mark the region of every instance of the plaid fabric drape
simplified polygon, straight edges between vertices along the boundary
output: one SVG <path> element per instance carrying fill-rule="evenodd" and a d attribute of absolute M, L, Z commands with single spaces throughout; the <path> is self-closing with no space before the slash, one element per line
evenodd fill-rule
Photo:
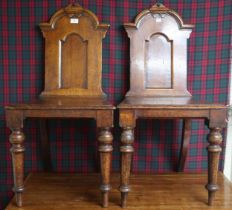
<path fill-rule="evenodd" d="M 55 11 L 74 1 L 64 0 L 1 0 L 0 5 L 0 130 L 0 209 L 2 209 L 11 196 L 12 178 L 12 172 L 11 159 L 9 150 L 10 146 L 8 138 L 10 132 L 6 127 L 3 107 L 8 103 L 26 102 L 37 97 L 43 88 L 44 70 L 44 42 L 38 26 L 39 22 L 46 22 Z M 197 99 L 227 103 L 229 72 L 229 56 L 231 32 L 231 8 L 232 4 L 230 0 L 217 1 L 213 0 L 194 0 L 190 1 L 176 0 L 166 0 L 164 5 L 177 11 L 186 23 L 196 24 L 189 41 L 188 56 L 188 89 Z M 143 10 L 151 7 L 157 1 L 151 0 L 98 0 L 94 1 L 88 0 L 77 1 L 84 7 L 94 12 L 101 22 L 110 23 L 111 26 L 103 43 L 103 88 L 111 102 L 116 105 L 122 100 L 129 87 L 129 41 L 122 25 L 126 22 L 132 22 L 135 16 Z M 54 171 L 90 172 L 98 170 L 98 158 L 96 150 L 95 125 L 94 120 L 70 120 L 49 120 L 52 157 Z M 180 144 L 181 120 L 139 120 L 137 124 L 133 168 L 134 172 L 165 172 L 173 170 L 177 161 Z M 186 171 L 202 172 L 206 170 L 207 164 L 206 142 L 205 138 L 208 132 L 202 120 L 193 120 L 192 126 L 191 143 L 186 165 Z M 26 137 L 25 168 L 26 172 L 42 170 L 40 158 L 38 121 L 34 119 L 28 119 L 25 123 L 25 131 Z M 118 126 L 118 114 L 116 110 L 115 118 L 113 163 L 112 167 L 114 171 L 119 171 L 119 140 L 120 130 Z M 223 160 L 223 153 L 221 159 L 221 169 Z"/>

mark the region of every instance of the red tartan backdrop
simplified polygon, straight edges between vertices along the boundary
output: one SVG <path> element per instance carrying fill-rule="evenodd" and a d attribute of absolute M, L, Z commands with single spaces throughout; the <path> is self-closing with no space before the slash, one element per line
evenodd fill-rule
<path fill-rule="evenodd" d="M 55 11 L 74 1 L 64 0 L 51 0 L 47 1 L 39 0 L 1 0 L 0 5 L 0 101 L 0 127 L 0 210 L 4 206 L 11 196 L 12 178 L 12 170 L 8 139 L 9 131 L 5 125 L 3 108 L 6 104 L 27 101 L 36 98 L 43 88 L 44 68 L 44 51 L 42 35 L 39 30 L 38 23 L 47 21 Z M 166 0 L 164 5 L 171 8 L 180 14 L 186 23 L 196 24 L 189 41 L 188 60 L 188 89 L 198 99 L 227 103 L 229 68 L 229 57 L 231 30 L 231 0 L 211 1 L 194 0 L 190 1 L 178 0 Z M 116 105 L 121 101 L 129 86 L 129 41 L 122 26 L 123 22 L 132 22 L 135 16 L 144 9 L 150 8 L 157 1 L 151 0 L 110 0 L 79 0 L 80 5 L 94 12 L 100 20 L 111 25 L 103 44 L 103 87 L 110 101 Z M 55 171 L 85 172 L 98 170 L 94 121 L 66 120 L 53 120 L 49 121 L 53 165 Z M 174 169 L 177 160 L 180 143 L 180 135 L 181 121 L 173 120 L 140 120 L 137 125 L 136 132 L 135 149 L 133 167 L 134 172 L 142 171 L 148 173 L 166 172 Z M 207 131 L 202 121 L 194 120 L 192 124 L 191 144 L 186 166 L 186 171 L 193 171 L 202 172 L 207 168 L 207 154 L 205 149 L 207 144 L 205 139 Z M 25 172 L 42 170 L 40 158 L 39 143 L 38 120 L 26 120 L 25 129 L 26 139 Z M 114 171 L 119 171 L 119 134 L 118 121 L 116 112 L 114 149 L 112 166 Z M 221 159 L 221 169 L 223 160 L 223 153 Z"/>

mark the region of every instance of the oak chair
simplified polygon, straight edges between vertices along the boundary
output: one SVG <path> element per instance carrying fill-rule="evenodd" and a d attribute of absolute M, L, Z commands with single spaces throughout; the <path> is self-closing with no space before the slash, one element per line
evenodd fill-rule
<path fill-rule="evenodd" d="M 110 189 L 109 178 L 110 180 L 110 173 L 112 145 L 113 138 L 110 129 L 113 125 L 113 110 L 116 108 L 107 102 L 106 96 L 102 90 L 102 39 L 105 37 L 109 24 L 100 24 L 97 17 L 90 11 L 77 4 L 71 4 L 66 7 L 59 10 L 52 16 L 49 22 L 39 24 L 45 40 L 45 87 L 38 100 L 24 104 L 9 105 L 5 107 L 7 125 L 11 130 L 10 141 L 12 145 L 11 150 L 13 163 L 14 183 L 13 191 L 15 191 L 16 205 L 20 207 L 23 205 L 22 198 L 22 193 L 24 189 L 24 153 L 25 149 L 23 144 L 24 140 L 23 125 L 26 118 L 34 117 L 41 119 L 41 125 L 42 143 L 45 150 L 42 158 L 46 161 L 46 169 L 49 170 L 51 165 L 49 158 L 49 146 L 48 137 L 46 131 L 46 119 L 51 118 L 95 118 L 97 127 L 100 131 L 98 137 L 99 145 L 98 150 L 100 154 L 101 175 L 102 179 L 100 189 L 103 196 L 102 206 L 108 207 L 108 193 Z"/>
<path fill-rule="evenodd" d="M 121 151 L 121 182 L 120 186 L 122 207 L 126 206 L 127 197 L 130 190 L 129 185 L 129 179 L 133 152 L 134 132 L 137 118 L 163 118 L 167 119 L 178 118 L 184 120 L 184 124 L 183 137 L 179 161 L 179 171 L 183 171 L 190 135 L 191 119 L 194 118 L 204 119 L 210 130 L 208 151 L 208 184 L 205 186 L 208 191 L 208 204 L 212 205 L 214 195 L 218 188 L 217 181 L 217 174 L 219 157 L 221 149 L 220 145 L 222 141 L 221 129 L 226 126 L 226 116 L 227 110 L 226 105 L 197 101 L 193 98 L 187 89 L 187 41 L 194 26 L 188 24 L 184 24 L 182 19 L 177 13 L 161 4 L 156 4 L 148 10 L 142 11 L 135 19 L 135 23 L 129 23 L 123 24 L 130 40 L 130 89 L 127 93 L 125 99 L 118 105 L 120 126 L 122 129 L 120 153 Z"/>

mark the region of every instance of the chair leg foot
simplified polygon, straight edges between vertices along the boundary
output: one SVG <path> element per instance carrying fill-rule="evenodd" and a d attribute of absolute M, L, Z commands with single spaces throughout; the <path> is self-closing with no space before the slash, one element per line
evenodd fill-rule
<path fill-rule="evenodd" d="M 16 203 L 17 207 L 22 207 L 22 193 L 16 193 L 15 195 Z"/>
<path fill-rule="evenodd" d="M 108 201 L 109 199 L 108 192 L 103 192 L 102 195 L 102 205 L 104 208 L 108 207 Z"/>
<path fill-rule="evenodd" d="M 208 205 L 211 206 L 212 206 L 215 195 L 215 192 L 208 192 Z"/>
<path fill-rule="evenodd" d="M 128 192 L 121 192 L 121 207 L 124 208 L 126 207 L 127 198 L 128 196 Z"/>

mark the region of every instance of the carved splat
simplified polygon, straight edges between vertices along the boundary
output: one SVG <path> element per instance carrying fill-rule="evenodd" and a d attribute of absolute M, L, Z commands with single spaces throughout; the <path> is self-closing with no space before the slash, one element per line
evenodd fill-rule
<path fill-rule="evenodd" d="M 96 16 L 90 11 L 83 8 L 79 5 L 73 5 L 71 4 L 55 13 L 48 23 L 41 23 L 40 25 L 45 41 L 45 88 L 41 95 L 42 96 L 55 96 L 59 95 L 72 96 L 86 96 L 101 97 L 105 95 L 102 90 L 101 86 L 102 58 L 102 39 L 104 38 L 109 25 L 105 24 L 100 24 Z"/>
<path fill-rule="evenodd" d="M 130 90 L 127 94 L 127 96 L 192 96 L 187 90 L 187 40 L 189 37 L 193 27 L 193 25 L 186 25 L 178 14 L 160 4 L 156 4 L 149 10 L 145 10 L 137 16 L 134 23 L 128 23 L 124 25 L 130 39 Z"/>

